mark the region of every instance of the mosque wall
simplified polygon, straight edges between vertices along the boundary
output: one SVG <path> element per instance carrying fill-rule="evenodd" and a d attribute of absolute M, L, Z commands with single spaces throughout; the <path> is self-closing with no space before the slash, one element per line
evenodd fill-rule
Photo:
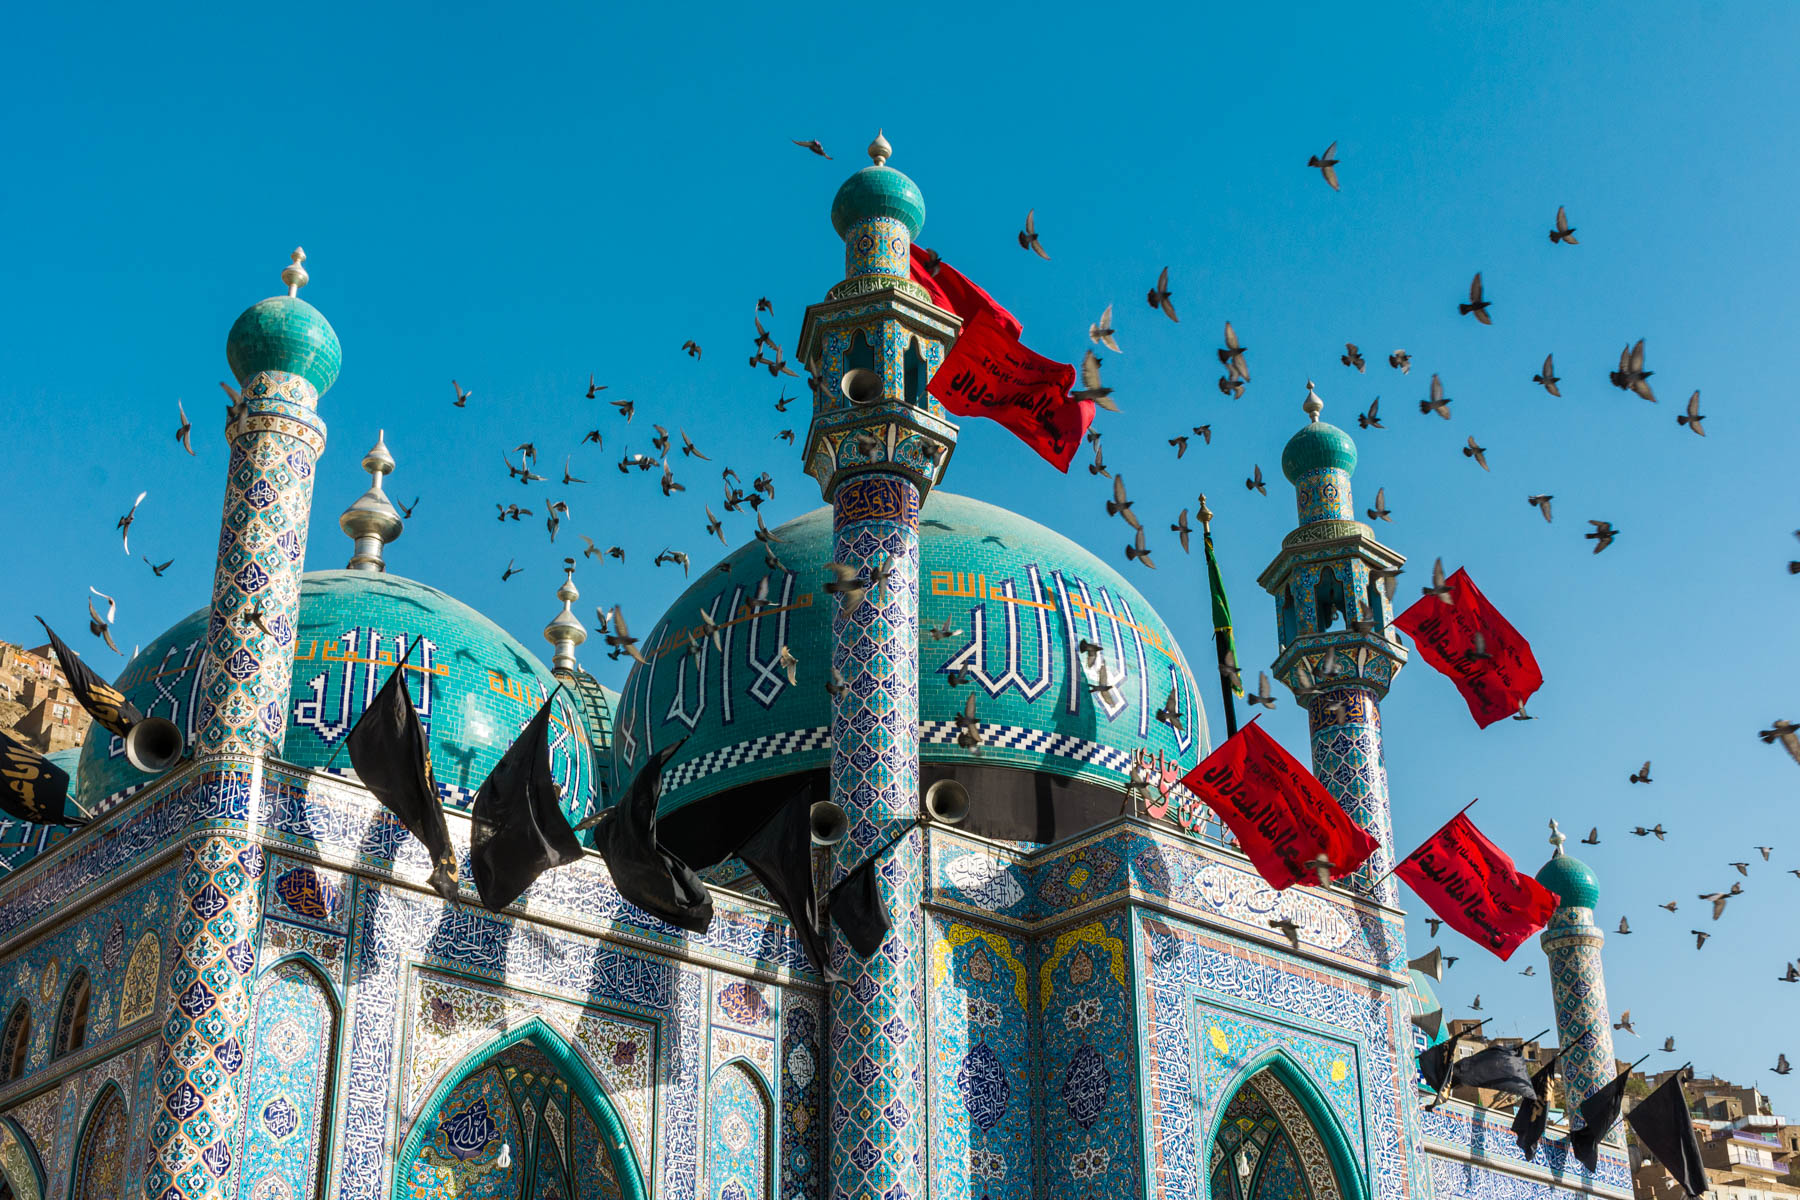
<path fill-rule="evenodd" d="M 1612 1197 L 1627 1197 L 1634 1194 L 1626 1154 L 1618 1130 L 1601 1146 L 1599 1170 L 1591 1176 L 1569 1153 L 1566 1141 L 1554 1131 L 1539 1146 L 1535 1163 L 1527 1162 L 1510 1128 L 1512 1114 L 1478 1108 L 1455 1100 L 1446 1100 L 1433 1112 L 1421 1112 L 1424 1145 L 1435 1200 L 1563 1200 L 1574 1190 Z"/>

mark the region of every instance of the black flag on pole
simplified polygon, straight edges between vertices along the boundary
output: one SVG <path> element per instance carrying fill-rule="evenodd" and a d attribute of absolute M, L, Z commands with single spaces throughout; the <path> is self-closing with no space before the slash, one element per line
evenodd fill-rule
<path fill-rule="evenodd" d="M 1531 1080 L 1537 1099 L 1523 1099 L 1517 1109 L 1511 1128 L 1516 1137 L 1518 1145 L 1528 1162 L 1535 1161 L 1535 1153 L 1547 1130 L 1549 1107 L 1549 1090 L 1557 1063 L 1561 1056 L 1560 1051 L 1533 1075 Z"/>
<path fill-rule="evenodd" d="M 865 957 L 877 952 L 891 926 L 890 918 L 880 898 L 877 874 L 878 853 L 862 862 L 829 891 L 829 916 L 837 925 L 855 952 Z"/>
<path fill-rule="evenodd" d="M 402 662 L 393 672 L 349 733 L 346 746 L 352 765 L 363 784 L 425 848 L 433 864 L 428 883 L 444 900 L 458 899 L 458 863 L 434 777 L 427 736 L 411 700 Z"/>
<path fill-rule="evenodd" d="M 1485 1088 L 1523 1097 L 1529 1101 L 1539 1098 L 1529 1075 L 1529 1067 L 1517 1050 L 1501 1045 L 1492 1045 L 1454 1063 L 1452 1069 L 1452 1086 Z"/>
<path fill-rule="evenodd" d="M 684 861 L 658 843 L 656 830 L 662 771 L 683 742 L 679 740 L 653 753 L 638 771 L 618 805 L 606 813 L 594 828 L 594 845 L 604 857 L 613 880 L 623 899 L 670 924 L 697 934 L 706 933 L 713 915 L 713 901 L 704 883 Z"/>
<path fill-rule="evenodd" d="M 794 926 L 813 965 L 830 979 L 827 950 L 816 924 L 817 902 L 812 870 L 810 811 L 811 787 L 783 802 L 735 853 L 760 880 Z"/>
<path fill-rule="evenodd" d="M 1463 1033 L 1453 1033 L 1449 1038 L 1421 1052 L 1417 1059 L 1421 1075 L 1428 1088 L 1435 1093 L 1442 1093 L 1448 1084 L 1456 1047 L 1463 1037 Z"/>
<path fill-rule="evenodd" d="M 142 713 L 116 689 L 106 683 L 73 652 L 65 644 L 43 620 L 39 617 L 60 666 L 80 704 L 96 722 L 113 734 L 123 737 L 132 726 L 143 719 Z"/>
<path fill-rule="evenodd" d="M 544 871 L 579 860 L 582 847 L 562 810 L 548 755 L 548 728 L 556 695 L 554 691 L 482 784 L 473 803 L 471 860 L 481 904 L 498 913 L 525 891 Z"/>
<path fill-rule="evenodd" d="M 1689 1071 L 1684 1069 L 1667 1080 L 1645 1099 L 1636 1104 L 1626 1119 L 1640 1142 L 1683 1188 L 1689 1197 L 1697 1197 L 1709 1189 L 1701 1158 L 1699 1144 L 1682 1084 Z"/>
<path fill-rule="evenodd" d="M 69 775 L 35 749 L 18 740 L 5 730 L 0 730 L 0 810 L 18 819 L 36 824 L 78 826 L 86 823 L 85 817 L 69 810 Z"/>
<path fill-rule="evenodd" d="M 1578 1106 L 1584 1125 L 1570 1131 L 1568 1142 L 1577 1159 L 1591 1172 L 1597 1169 L 1599 1144 L 1617 1122 L 1621 1111 L 1624 1092 L 1631 1074 L 1629 1068 Z"/>

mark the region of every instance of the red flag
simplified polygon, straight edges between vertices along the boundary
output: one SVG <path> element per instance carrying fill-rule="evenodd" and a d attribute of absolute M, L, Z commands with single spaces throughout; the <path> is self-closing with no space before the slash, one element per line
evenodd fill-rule
<path fill-rule="evenodd" d="M 1461 568 L 1445 581 L 1451 592 L 1451 604 L 1427 594 L 1394 620 L 1393 625 L 1412 636 L 1424 661 L 1453 680 L 1480 728 L 1517 713 L 1524 702 L 1541 687 L 1544 678 L 1528 643 L 1476 587 Z"/>
<path fill-rule="evenodd" d="M 965 323 L 953 347 L 931 379 L 929 390 L 953 415 L 992 417 L 1065 473 L 1092 420 L 1095 407 L 1091 401 L 1071 399 L 1069 393 L 1074 381 L 1074 367 L 1037 355 L 999 327 L 991 314 L 979 313 Z"/>
<path fill-rule="evenodd" d="M 1347 875 L 1362 865 L 1379 845 L 1375 839 L 1356 824 L 1311 773 L 1253 721 L 1189 772 L 1182 782 L 1214 810 L 1233 833 L 1263 878 L 1277 889 L 1318 881 L 1312 862 L 1323 857 L 1330 862 L 1333 879 Z"/>
<path fill-rule="evenodd" d="M 1542 928 L 1559 905 L 1558 896 L 1532 878 L 1517 871 L 1512 860 L 1477 829 L 1464 812 L 1448 823 L 1398 865 L 1394 871 L 1450 926 L 1496 954 L 1504 962 L 1529 935 Z"/>
<path fill-rule="evenodd" d="M 911 279 L 927 290 L 934 304 L 955 314 L 967 321 L 981 311 L 994 316 L 1000 329 L 1014 339 L 1022 337 L 1022 325 L 1010 312 L 1001 306 L 984 290 L 928 249 L 915 246 L 909 259 Z"/>

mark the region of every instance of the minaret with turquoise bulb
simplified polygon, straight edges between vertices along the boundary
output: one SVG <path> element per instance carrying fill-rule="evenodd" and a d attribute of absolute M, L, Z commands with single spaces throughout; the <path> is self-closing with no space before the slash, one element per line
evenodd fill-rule
<path fill-rule="evenodd" d="M 562 601 L 562 610 L 545 626 L 544 636 L 553 648 L 552 674 L 566 681 L 573 681 L 579 666 L 575 654 L 576 648 L 585 643 L 589 634 L 582 622 L 573 612 L 572 605 L 581 596 L 574 583 L 575 560 L 569 557 L 565 562 L 565 579 L 556 592 L 557 598 Z"/>
<path fill-rule="evenodd" d="M 284 736 L 315 465 L 326 439 L 317 401 L 338 377 L 339 341 L 323 315 L 297 295 L 308 279 L 299 249 L 281 275 L 288 293 L 256 303 L 239 317 L 227 337 L 227 358 L 241 390 L 225 425 L 230 452 L 209 623 L 205 637 L 195 751 L 199 787 L 236 799 L 248 823 L 261 820 L 262 759 L 279 754 Z M 238 1138 L 247 1119 L 244 1109 L 264 855 L 260 846 L 227 830 L 209 830 L 189 840 L 177 897 L 168 988 L 173 998 L 162 1033 L 145 1194 L 148 1200 L 238 1200 Z"/>
<path fill-rule="evenodd" d="M 1578 1106 L 1616 1076 L 1611 1024 L 1602 965 L 1603 934 L 1593 917 L 1599 896 L 1597 876 L 1588 865 L 1564 852 L 1565 837 L 1553 820 L 1550 839 L 1555 852 L 1535 878 L 1560 898 L 1560 904 L 1539 939 L 1547 956 L 1560 1046 L 1563 1054 L 1560 1065 L 1565 1086 L 1567 1110 L 1579 1121 Z"/>
<path fill-rule="evenodd" d="M 1389 597 L 1371 581 L 1370 568 L 1398 571 L 1405 559 L 1376 540 L 1370 527 L 1356 519 L 1350 480 L 1358 459 L 1355 445 L 1348 433 L 1319 419 L 1324 405 L 1309 380 L 1303 409 L 1310 421 L 1284 447 L 1280 467 L 1296 490 L 1298 523 L 1258 582 L 1276 598 L 1280 648 L 1272 669 L 1308 710 L 1314 774 L 1356 823 L 1379 841 L 1377 851 L 1344 882 L 1350 890 L 1392 906 L 1396 897 L 1394 881 L 1380 879 L 1393 867 L 1392 823 L 1378 706 L 1408 655 L 1388 634 L 1393 614 Z"/>
<path fill-rule="evenodd" d="M 919 509 L 931 487 L 942 480 L 958 431 L 925 388 L 960 326 L 909 279 L 911 246 L 924 224 L 925 201 L 911 178 L 886 165 L 892 148 L 879 134 L 868 150 L 874 163 L 845 180 L 832 204 L 832 223 L 845 245 L 846 277 L 805 314 L 798 355 L 814 379 L 813 413 L 805 444 L 805 466 L 834 510 L 834 561 L 886 579 L 857 608 L 834 613 L 832 664 L 851 682 L 833 702 L 830 792 L 848 816 L 849 832 L 833 851 L 833 881 L 917 822 L 919 795 Z M 893 926 L 878 952 L 864 959 L 838 937 L 832 959 L 843 980 L 831 985 L 830 1152 L 827 1173 L 833 1200 L 905 1200 L 926 1195 L 926 1101 L 921 837 L 908 835 L 882 861 L 879 887 Z"/>

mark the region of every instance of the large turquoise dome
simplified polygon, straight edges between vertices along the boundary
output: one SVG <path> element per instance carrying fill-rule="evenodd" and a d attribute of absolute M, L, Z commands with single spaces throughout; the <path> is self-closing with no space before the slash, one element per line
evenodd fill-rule
<path fill-rule="evenodd" d="M 1284 448 L 1281 459 L 1281 468 L 1289 483 L 1297 483 L 1301 476 L 1317 470 L 1332 469 L 1353 473 L 1357 463 L 1357 451 L 1353 439 L 1343 429 L 1315 419 L 1293 436 Z"/>
<path fill-rule="evenodd" d="M 287 728 L 280 759 L 307 768 L 348 770 L 348 753 L 339 753 L 351 727 L 391 673 L 392 665 L 417 641 L 408 664 L 414 701 L 428 733 L 434 772 L 447 805 L 467 810 L 483 781 L 556 684 L 548 670 L 526 647 L 477 612 L 437 589 L 388 573 L 336 570 L 311 572 L 303 577 Z M 189 615 L 143 649 L 116 684 L 146 715 L 170 718 L 192 742 L 208 608 Z M 595 686 L 559 696 L 551 757 L 569 817 L 578 821 L 594 802 L 594 742 L 605 738 L 606 715 L 589 711 L 611 697 Z M 120 740 L 95 725 L 85 742 L 78 777 L 78 800 L 87 811 L 106 807 L 152 779 L 127 765 Z"/>
<path fill-rule="evenodd" d="M 1559 851 L 1536 875 L 1537 881 L 1559 896 L 1564 906 L 1592 909 L 1597 906 L 1599 895 L 1598 879 L 1592 869 L 1580 860 Z"/>
<path fill-rule="evenodd" d="M 935 764 L 1014 768 L 1121 790 L 1128 783 L 1132 751 L 1160 752 L 1184 773 L 1209 751 L 1208 731 L 1193 677 L 1169 629 L 1140 593 L 1094 554 L 1047 528 L 994 505 L 937 491 L 921 509 L 920 666 L 921 763 L 928 776 Z M 666 774 L 662 808 L 669 811 L 747 784 L 826 767 L 830 761 L 832 609 L 839 601 L 822 591 L 833 546 L 832 511 L 821 507 L 774 530 L 783 571 L 769 572 L 761 543 L 753 541 L 725 557 L 730 571 L 696 569 L 696 580 L 657 625 L 637 633 L 649 664 L 632 667 L 617 711 L 612 778 L 616 795 L 653 748 L 686 738 Z M 1100 645 L 1108 669 L 1123 675 L 1116 695 L 1102 699 L 1090 688 L 1077 645 L 1084 640 Z M 977 753 L 956 745 L 954 719 L 972 693 L 988 742 Z M 686 648 L 703 615 L 722 626 L 717 647 L 704 637 L 698 653 Z M 773 607 L 753 615 L 744 606 L 766 575 Z M 1178 731 L 1155 716 L 1173 691 L 1185 726 Z M 797 682 L 791 684 L 777 662 L 783 645 L 798 659 Z M 955 631 L 942 639 L 923 634 L 932 627 Z M 952 687 L 951 672 L 966 673 L 968 682 Z"/>
<path fill-rule="evenodd" d="M 877 217 L 893 218 L 905 225 L 910 239 L 916 240 L 923 228 L 926 212 L 922 193 L 915 183 L 904 173 L 884 165 L 873 165 L 857 171 L 842 184 L 834 199 L 831 211 L 832 225 L 841 239 L 857 223 Z"/>
<path fill-rule="evenodd" d="M 321 397 L 335 382 L 341 366 L 341 348 L 337 335 L 321 312 L 298 297 L 280 296 L 263 300 L 241 313 L 229 332 L 227 342 L 227 361 L 240 385 L 261 371 L 280 371 L 306 378 Z"/>

